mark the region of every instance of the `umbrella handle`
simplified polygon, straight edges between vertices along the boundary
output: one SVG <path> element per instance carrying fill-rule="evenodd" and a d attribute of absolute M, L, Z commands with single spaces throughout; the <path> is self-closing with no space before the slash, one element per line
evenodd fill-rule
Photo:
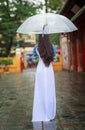
<path fill-rule="evenodd" d="M 44 37 L 44 32 L 45 28 L 47 25 L 48 24 L 44 24 L 43 27 L 42 37 Z"/>

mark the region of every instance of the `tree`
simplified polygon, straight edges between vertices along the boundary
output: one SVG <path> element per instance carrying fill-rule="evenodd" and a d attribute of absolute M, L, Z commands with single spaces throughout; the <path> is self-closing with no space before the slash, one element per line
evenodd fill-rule
<path fill-rule="evenodd" d="M 60 46 L 60 34 L 50 34 L 51 42 L 56 45 Z"/>
<path fill-rule="evenodd" d="M 10 49 L 14 42 L 16 35 L 16 31 L 19 26 L 22 22 L 23 20 L 32 15 L 36 14 L 36 8 L 34 4 L 29 2 L 30 1 L 22 0 L 0 0 L 0 52 L 1 56 L 8 56 L 10 51 Z"/>
<path fill-rule="evenodd" d="M 62 4 L 61 0 L 45 0 L 46 12 L 52 12 L 59 13 L 59 12 L 61 8 Z"/>

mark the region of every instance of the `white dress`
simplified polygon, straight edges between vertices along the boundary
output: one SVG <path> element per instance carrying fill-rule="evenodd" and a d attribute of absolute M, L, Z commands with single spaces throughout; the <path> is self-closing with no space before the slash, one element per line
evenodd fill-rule
<path fill-rule="evenodd" d="M 32 121 L 49 121 L 55 118 L 56 112 L 56 101 L 55 86 L 54 73 L 51 62 L 49 66 L 50 67 L 46 67 L 43 61 L 40 56 L 38 50 L 37 53 L 39 57 L 39 61 L 37 66 L 36 75 L 35 82 L 34 97 L 33 110 Z"/>

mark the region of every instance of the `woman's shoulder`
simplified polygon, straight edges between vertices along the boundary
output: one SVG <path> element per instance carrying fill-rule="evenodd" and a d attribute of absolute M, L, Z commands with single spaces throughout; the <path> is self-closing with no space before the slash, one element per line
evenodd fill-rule
<path fill-rule="evenodd" d="M 33 51 L 33 55 L 37 55 L 37 52 L 38 44 L 35 44 L 34 47 Z"/>
<path fill-rule="evenodd" d="M 37 47 L 38 49 L 38 44 L 35 44 L 34 47 L 33 51 L 35 54 Z"/>
<path fill-rule="evenodd" d="M 35 43 L 34 48 L 38 48 L 38 44 L 36 44 Z"/>

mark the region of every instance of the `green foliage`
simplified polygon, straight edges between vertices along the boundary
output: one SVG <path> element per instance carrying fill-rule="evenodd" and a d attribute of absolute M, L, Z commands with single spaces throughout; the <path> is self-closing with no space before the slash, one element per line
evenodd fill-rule
<path fill-rule="evenodd" d="M 56 45 L 60 46 L 60 35 L 58 34 L 50 34 L 50 38 L 52 43 Z"/>
<path fill-rule="evenodd" d="M 55 12 L 58 13 L 61 8 L 62 5 L 61 0 L 47 0 L 47 9 L 51 11 L 51 12 Z"/>
<path fill-rule="evenodd" d="M 42 6 L 45 6 L 45 11 L 48 12 L 52 12 L 59 13 L 61 9 L 62 5 L 62 0 L 45 0 L 45 4 Z"/>
<path fill-rule="evenodd" d="M 8 53 L 9 55 L 10 49 L 15 42 L 16 32 L 17 29 L 22 22 L 24 20 L 28 17 L 32 15 L 36 14 L 36 8 L 33 3 L 28 2 L 30 1 L 20 0 L 0 0 L 0 48 L 2 48 L 2 52 L 1 50 L 0 53 L 1 57 L 2 55 L 6 55 L 7 57 Z M 4 54 L 2 54 L 3 50 L 3 46 L 4 47 L 6 48 L 4 52 Z"/>
<path fill-rule="evenodd" d="M 5 59 L 1 60 L 0 61 L 0 65 L 9 65 L 13 64 L 13 60 L 11 59 L 3 60 Z"/>

